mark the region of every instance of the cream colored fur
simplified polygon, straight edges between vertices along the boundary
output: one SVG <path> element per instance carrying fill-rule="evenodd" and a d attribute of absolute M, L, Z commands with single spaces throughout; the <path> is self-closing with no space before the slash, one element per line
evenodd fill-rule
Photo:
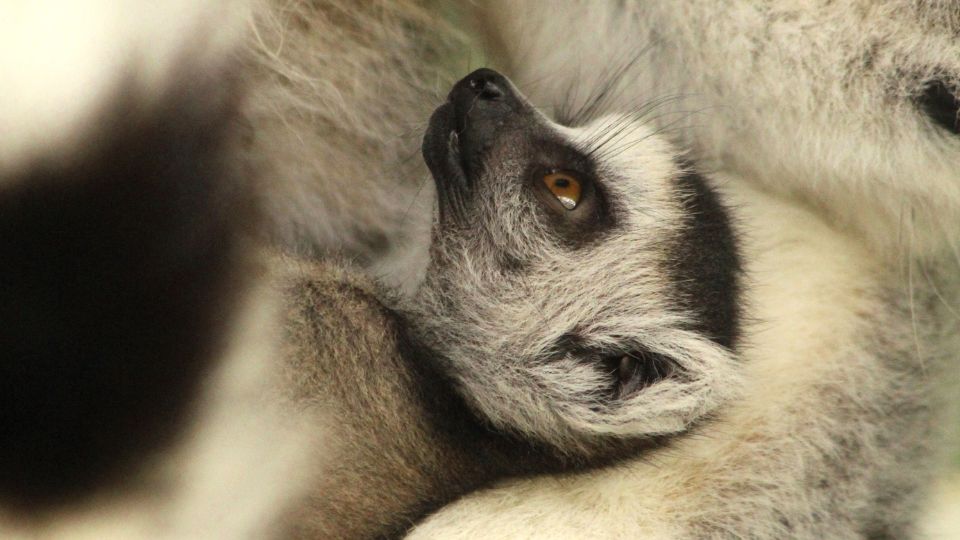
<path fill-rule="evenodd" d="M 215 69 L 235 46 L 246 14 L 245 4 L 240 1 L 193 2 L 188 0 L 175 0 L 156 5 L 118 0 L 14 0 L 0 5 L 0 17 L 3 27 L 0 38 L 0 72 L 5 74 L 0 99 L 0 173 L 9 174 L 37 159 L 65 159 L 95 131 L 90 124 L 99 120 L 98 114 L 123 93 L 137 93 L 139 99 L 146 100 L 166 89 L 187 56 L 193 66 Z"/>

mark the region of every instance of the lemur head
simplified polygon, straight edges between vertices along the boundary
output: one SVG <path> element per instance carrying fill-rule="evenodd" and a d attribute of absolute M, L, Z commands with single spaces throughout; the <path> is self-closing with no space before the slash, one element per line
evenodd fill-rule
<path fill-rule="evenodd" d="M 503 75 L 482 68 L 458 82 L 431 118 L 422 149 L 437 186 L 438 210 L 426 279 L 409 306 L 414 335 L 435 354 L 473 409 L 496 427 L 530 436 L 565 449 L 587 446 L 604 437 L 642 437 L 679 432 L 715 408 L 736 386 L 730 350 L 736 340 L 738 256 L 726 213 L 705 181 L 680 162 L 671 147 L 631 115 L 611 116 L 580 128 L 566 128 L 550 121 L 527 102 Z"/>

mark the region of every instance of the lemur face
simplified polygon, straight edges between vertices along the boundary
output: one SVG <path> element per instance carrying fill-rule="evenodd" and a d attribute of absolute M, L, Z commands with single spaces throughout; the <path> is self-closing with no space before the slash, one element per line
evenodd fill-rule
<path fill-rule="evenodd" d="M 490 70 L 478 70 L 455 85 L 447 102 L 434 112 L 422 148 L 438 189 L 438 211 L 426 280 L 413 301 L 414 334 L 440 357 L 472 407 L 498 427 L 521 432 L 564 447 L 596 437 L 661 435 L 680 431 L 717 406 L 736 386 L 730 351 L 737 329 L 737 253 L 726 213 L 702 178 L 681 167 L 672 148 L 631 116 L 612 116 L 578 129 L 560 127 L 536 111 L 503 76 Z"/>

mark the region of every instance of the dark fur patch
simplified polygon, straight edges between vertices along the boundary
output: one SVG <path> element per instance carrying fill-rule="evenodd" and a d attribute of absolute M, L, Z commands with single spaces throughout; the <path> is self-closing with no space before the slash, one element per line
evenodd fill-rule
<path fill-rule="evenodd" d="M 597 180 L 600 176 L 593 156 L 571 146 L 568 142 L 549 133 L 543 133 L 542 126 L 533 126 L 530 147 L 530 163 L 522 176 L 526 182 L 526 187 L 540 200 L 538 205 L 552 235 L 562 246 L 574 250 L 600 242 L 618 227 L 621 211 L 608 194 L 602 183 Z M 582 199 L 574 210 L 564 210 L 542 183 L 543 176 L 553 171 L 567 171 L 582 182 Z"/>
<path fill-rule="evenodd" d="M 923 93 L 916 98 L 920 107 L 934 123 L 954 134 L 960 134 L 960 98 L 956 93 L 957 89 L 949 86 L 943 80 L 932 80 L 923 88 Z"/>
<path fill-rule="evenodd" d="M 241 176 L 224 154 L 235 107 L 229 84 L 221 78 L 183 77 L 169 94 L 147 108 L 135 93 L 120 94 L 78 152 L 65 162 L 36 163 L 0 192 L 0 398 L 0 496 L 6 502 L 32 511 L 65 502 L 125 477 L 149 454 L 167 444 L 183 429 L 191 402 L 220 345 L 238 287 L 239 226 L 254 217 Z"/>
<path fill-rule="evenodd" d="M 673 251 L 675 264 L 669 272 L 680 292 L 686 308 L 694 313 L 698 322 L 696 329 L 721 345 L 731 348 L 735 345 L 739 329 L 740 308 L 739 301 L 741 264 L 736 238 L 732 229 L 728 212 L 703 177 L 694 171 L 690 164 L 680 163 L 681 170 L 685 171 L 677 179 L 679 189 L 686 195 L 685 206 L 689 219 Z"/>

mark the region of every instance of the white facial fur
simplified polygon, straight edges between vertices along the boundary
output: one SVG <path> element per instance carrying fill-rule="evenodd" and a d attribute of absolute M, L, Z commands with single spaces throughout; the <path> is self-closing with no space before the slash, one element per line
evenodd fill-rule
<path fill-rule="evenodd" d="M 507 134 L 489 151 L 471 197 L 472 205 L 462 217 L 437 223 L 426 281 L 408 307 L 417 335 L 440 355 L 471 405 L 498 427 L 533 436 L 567 449 L 600 435 L 641 436 L 680 432 L 733 394 L 736 388 L 735 364 L 727 350 L 691 328 L 693 315 L 678 307 L 678 293 L 670 278 L 673 244 L 687 218 L 682 202 L 686 196 L 674 181 L 679 174 L 673 149 L 632 116 L 609 116 L 577 130 L 550 124 L 547 130 L 581 152 L 593 156 L 598 180 L 617 223 L 573 248 L 561 238 L 548 208 L 533 195 L 527 174 L 537 151 L 518 139 L 526 135 Z M 613 354 L 639 348 L 671 357 L 678 367 L 677 373 L 620 400 L 611 396 L 615 375 L 601 363 L 601 354 L 570 350 L 561 343 L 572 334 L 579 345 Z"/>

